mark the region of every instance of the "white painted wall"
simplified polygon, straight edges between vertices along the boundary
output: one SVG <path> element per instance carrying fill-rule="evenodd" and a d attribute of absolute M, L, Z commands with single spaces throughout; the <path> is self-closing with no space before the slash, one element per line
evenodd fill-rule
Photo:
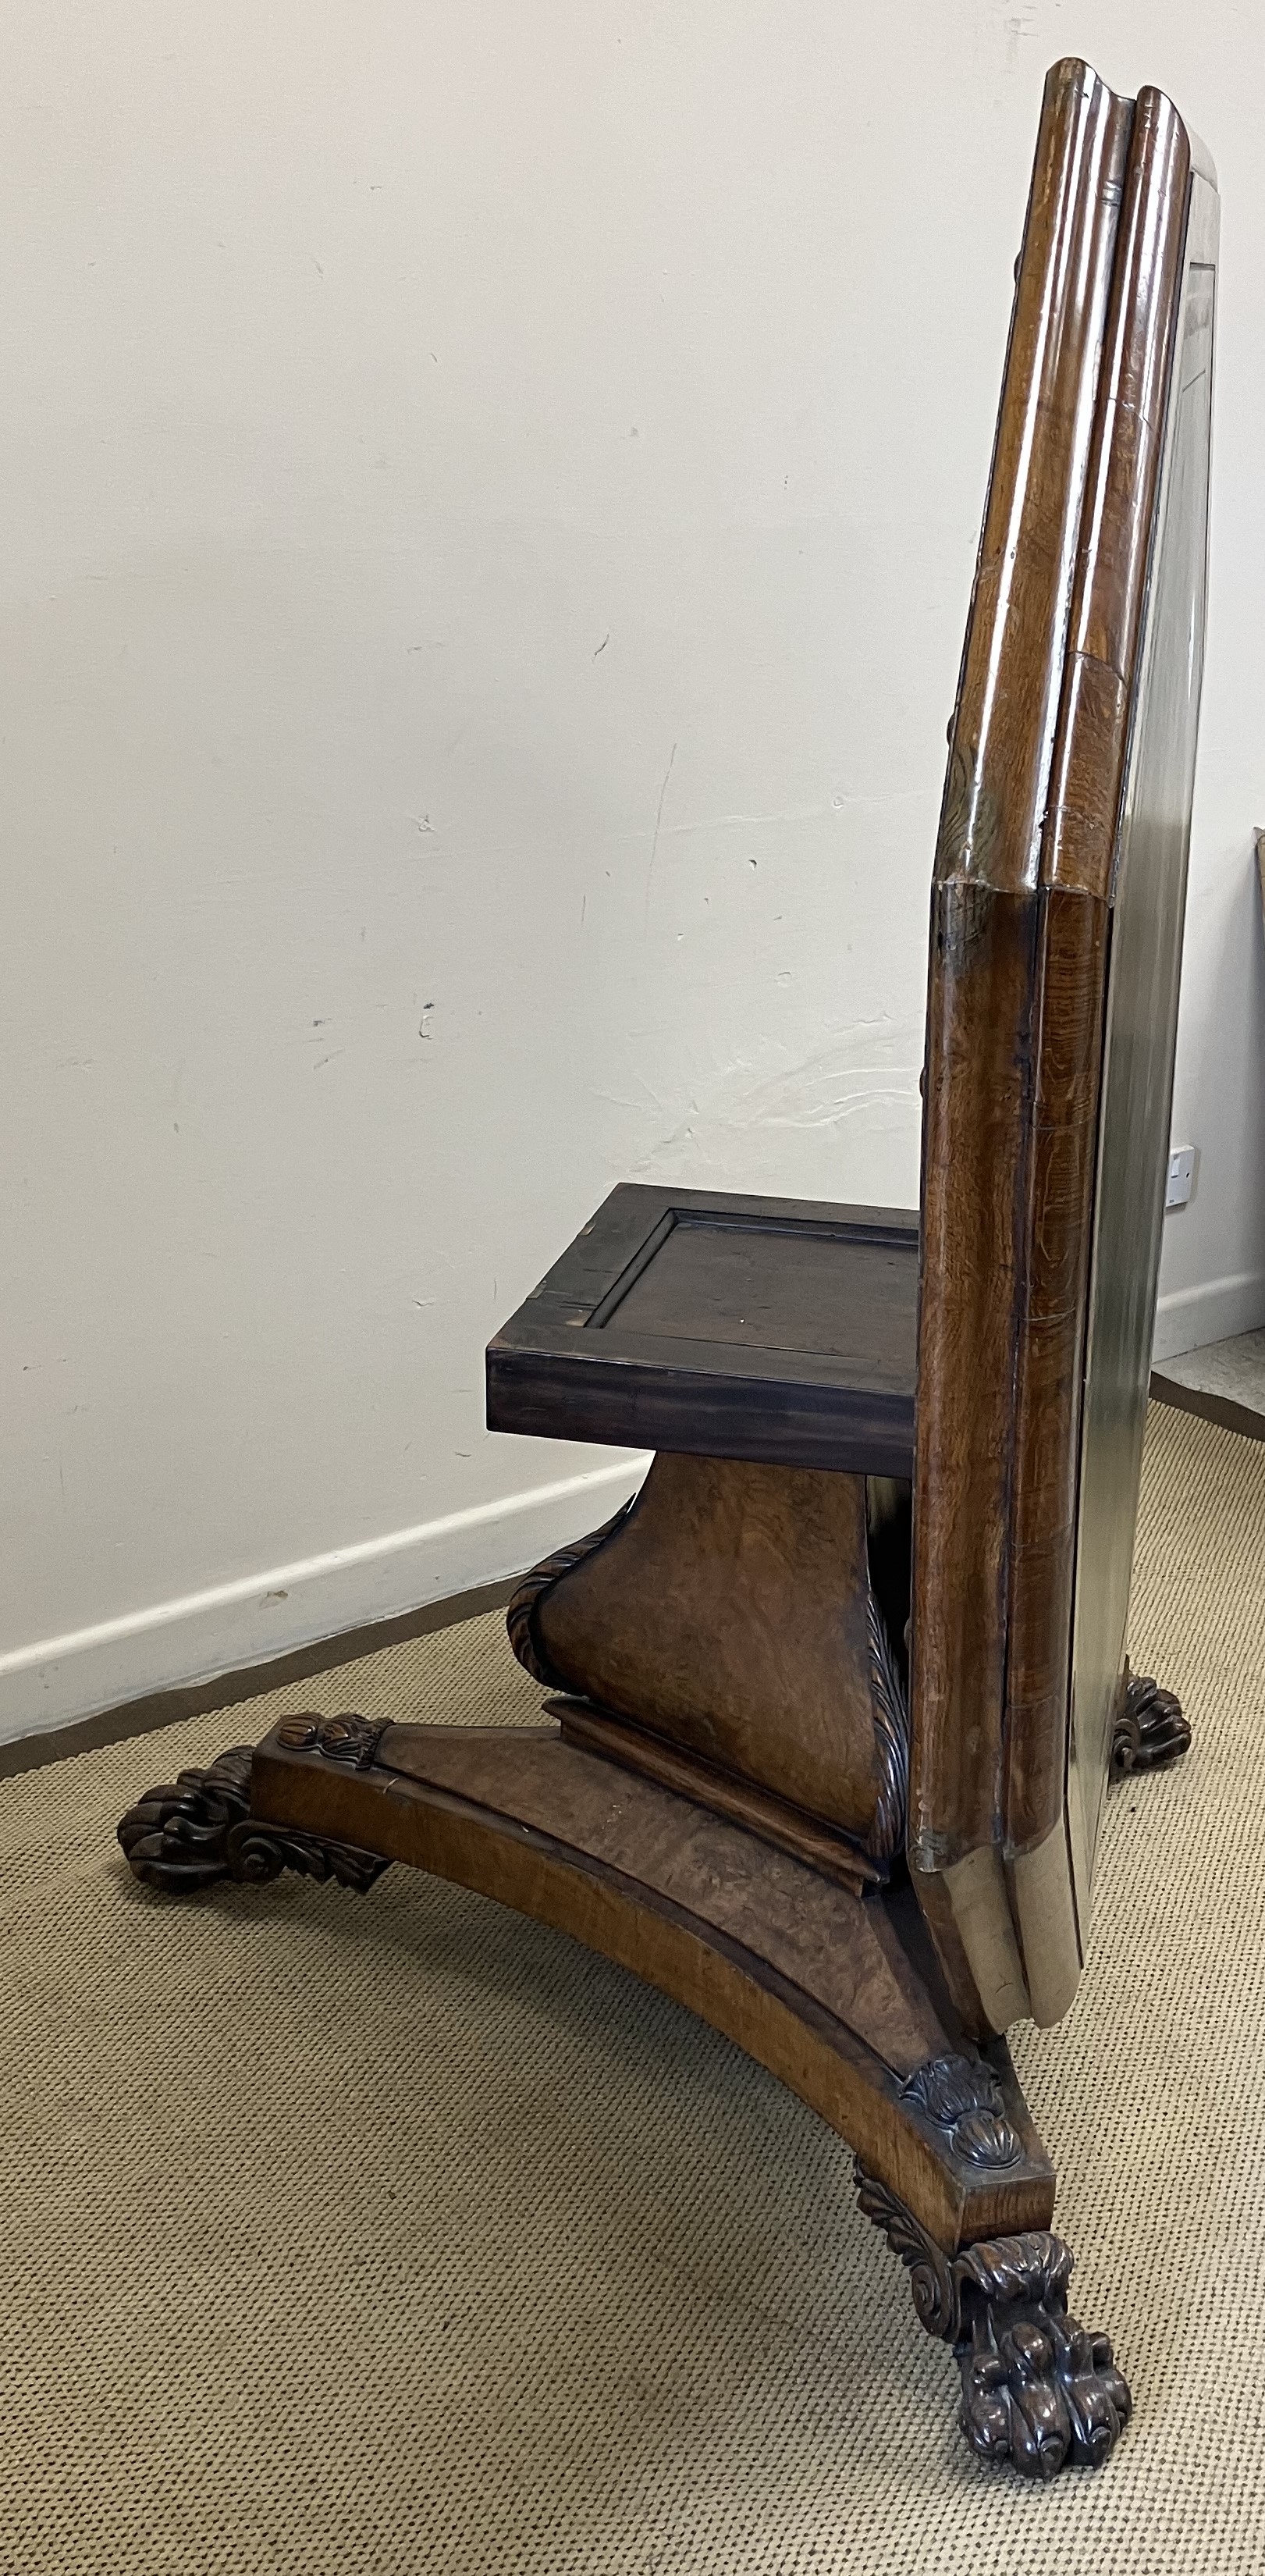
<path fill-rule="evenodd" d="M 599 1452 L 488 1438 L 482 1427 L 482 1344 L 616 1178 L 636 1175 L 908 1203 L 915 1198 L 926 885 L 1041 79 L 1051 58 L 1083 49 L 1116 86 L 1167 83 L 1217 154 L 1226 198 L 1212 623 L 1176 1124 L 1203 1152 L 1196 1201 L 1169 1229 L 1165 1328 L 1265 1318 L 1261 944 L 1249 863 L 1261 778 L 1265 268 L 1260 259 L 1261 29 L 1234 0 L 920 0 L 902 10 L 743 0 L 470 0 L 281 0 L 267 12 L 238 0 L 12 0 L 0 94 L 4 348 L 0 443 L 5 858 L 2 1736 L 493 1578 L 609 1510 L 629 1471 Z"/>

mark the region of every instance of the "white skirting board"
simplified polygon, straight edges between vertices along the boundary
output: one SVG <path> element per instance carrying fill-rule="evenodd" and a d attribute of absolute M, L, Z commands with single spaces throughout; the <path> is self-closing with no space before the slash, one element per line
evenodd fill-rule
<path fill-rule="evenodd" d="M 1153 1350 L 1155 1363 L 1265 1326 L 1265 1272 L 1255 1271 L 1218 1278 L 1196 1287 L 1161 1295 L 1158 1302 Z"/>
<path fill-rule="evenodd" d="M 231 1674 L 316 1641 L 511 1577 L 608 1519 L 645 1475 L 649 1457 L 634 1457 L 437 1520 L 166 1602 L 0 1656 L 0 1743 L 55 1729 L 154 1692 L 210 1679 Z"/>

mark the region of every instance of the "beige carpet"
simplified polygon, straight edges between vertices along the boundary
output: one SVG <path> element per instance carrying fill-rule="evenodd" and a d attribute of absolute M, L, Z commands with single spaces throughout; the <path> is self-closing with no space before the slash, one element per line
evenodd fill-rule
<path fill-rule="evenodd" d="M 848 2150 L 735 2049 L 613 1967 L 484 1900 L 397 1870 L 365 1900 L 292 1880 L 173 1908 L 133 1887 L 112 1839 L 117 1812 L 142 1788 L 303 1706 L 522 1723 L 538 1705 L 492 1617 L 226 1713 L 3 1783 L 5 2254 L 0 2351 L 0 2567 L 6 2576 L 414 2576 L 685 2576 L 1008 2576 L 1250 2570 L 1265 2567 L 1262 1924 L 1265 1913 L 1265 1447 L 1173 1411 L 1152 1414 L 1132 1637 L 1135 1661 L 1178 1687 L 1195 1725 L 1195 1750 L 1178 1772 L 1112 1794 L 1092 1970 L 1060 2032 L 1014 2034 L 1021 2077 L 1061 2175 L 1059 2222 L 1077 2250 L 1074 2308 L 1112 2333 L 1135 2390 L 1136 2418 L 1108 2469 L 1037 2490 L 972 2462 L 955 2431 L 953 2362 L 917 2328 L 903 2275 L 853 2206 Z"/>

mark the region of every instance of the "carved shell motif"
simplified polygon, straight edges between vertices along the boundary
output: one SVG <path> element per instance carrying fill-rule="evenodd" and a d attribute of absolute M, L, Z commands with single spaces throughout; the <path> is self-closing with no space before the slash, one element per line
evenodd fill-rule
<path fill-rule="evenodd" d="M 1001 2169 L 1021 2160 L 1022 2143 L 1004 2114 L 1004 2097 L 994 2073 L 984 2062 L 953 2054 L 924 2062 L 902 2086 L 902 2098 L 919 2110 L 935 2126 L 948 2133 L 953 2154 L 963 2163 Z"/>

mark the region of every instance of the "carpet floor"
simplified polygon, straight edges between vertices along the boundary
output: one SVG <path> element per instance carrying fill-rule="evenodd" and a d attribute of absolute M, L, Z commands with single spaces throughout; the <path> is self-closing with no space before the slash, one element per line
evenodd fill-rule
<path fill-rule="evenodd" d="M 1077 2252 L 1073 2309 L 1114 2336 L 1137 2412 L 1110 2466 L 1038 2489 L 972 2461 L 956 2431 L 953 2362 L 916 2324 L 904 2275 L 854 2207 L 848 2149 L 732 2046 L 613 1966 L 487 1900 L 397 1869 L 365 1899 L 293 1879 L 173 1907 L 132 1884 L 112 1838 L 117 1813 L 146 1787 L 303 1707 L 467 1721 L 531 1722 L 541 1695 L 511 1661 L 498 1615 L 426 1638 L 249 1703 L 0 1784 L 0 1899 L 7 1964 L 0 2018 L 5 2133 L 5 2289 L 0 2316 L 0 2571 L 15 2576 L 829 2576 L 1164 2576 L 1265 2566 L 1265 2026 L 1265 1678 L 1265 1447 L 1179 1412 L 1152 1407 L 1132 1621 L 1133 1661 L 1178 1689 L 1195 1728 L 1183 1766 L 1111 1793 L 1090 1969 L 1060 2030 L 1012 2034 L 1021 2081 L 1061 2177 L 1057 2222 Z"/>

